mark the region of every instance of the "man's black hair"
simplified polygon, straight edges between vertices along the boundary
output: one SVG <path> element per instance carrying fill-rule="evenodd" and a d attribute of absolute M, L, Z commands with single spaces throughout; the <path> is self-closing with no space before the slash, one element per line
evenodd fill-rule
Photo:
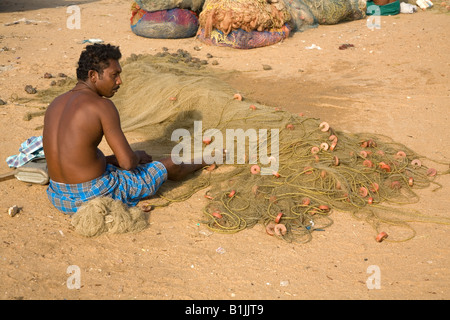
<path fill-rule="evenodd" d="M 86 46 L 85 50 L 81 54 L 79 59 L 78 66 L 76 71 L 78 80 L 86 81 L 88 77 L 88 72 L 91 70 L 97 71 L 101 77 L 104 69 L 109 68 L 109 59 L 118 60 L 122 57 L 119 47 L 108 44 L 94 44 Z"/>

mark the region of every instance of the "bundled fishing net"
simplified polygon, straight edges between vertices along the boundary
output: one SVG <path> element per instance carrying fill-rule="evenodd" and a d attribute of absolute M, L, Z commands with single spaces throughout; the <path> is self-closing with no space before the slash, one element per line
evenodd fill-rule
<path fill-rule="evenodd" d="M 364 18 L 366 15 L 366 0 L 302 0 L 309 8 L 319 23 L 320 24 L 336 24 L 340 22 L 356 20 Z"/>
<path fill-rule="evenodd" d="M 72 217 L 72 224 L 76 232 L 86 237 L 95 237 L 105 233 L 118 234 L 143 231 L 148 225 L 147 218 L 143 211 L 135 207 L 129 208 L 120 201 L 107 197 L 100 197 L 91 200 L 82 205 Z"/>
<path fill-rule="evenodd" d="M 139 7 L 148 12 L 150 12 L 162 10 L 166 10 L 176 8 L 187 9 L 191 10 L 195 12 L 199 12 L 203 5 L 205 0 L 135 0 L 135 1 Z"/>
<path fill-rule="evenodd" d="M 288 22 L 291 27 L 293 32 L 299 31 L 303 31 L 312 28 L 317 27 L 318 23 L 316 18 L 307 5 L 301 0 L 283 0 L 289 13 L 291 17 L 290 21 Z"/>
<path fill-rule="evenodd" d="M 149 38 L 173 39 L 195 37 L 198 27 L 198 18 L 196 13 L 188 9 L 173 8 L 166 10 L 151 11 L 151 12 L 143 10 L 134 2 L 132 6 L 131 29 L 136 35 Z"/>
<path fill-rule="evenodd" d="M 204 223 L 213 231 L 227 233 L 234 233 L 259 223 L 264 224 L 268 233 L 290 241 L 308 242 L 314 233 L 332 225 L 331 212 L 351 212 L 355 217 L 366 219 L 377 231 L 386 230 L 393 240 L 405 240 L 414 236 L 414 229 L 407 223 L 411 221 L 423 221 L 439 223 L 450 223 L 450 218 L 424 216 L 416 212 L 399 210 L 399 205 L 415 203 L 419 198 L 415 190 L 433 185 L 440 187 L 436 180 L 437 170 L 425 164 L 434 163 L 404 146 L 382 135 L 344 133 L 315 118 L 307 118 L 241 99 L 236 92 L 203 67 L 186 60 L 187 52 L 180 50 L 176 53 L 134 57 L 123 64 L 124 88 L 113 98 L 122 116 L 124 130 L 139 133 L 147 141 L 135 147 L 143 147 L 154 155 L 167 156 L 187 138 L 192 147 L 188 156 L 192 159 L 205 154 L 210 155 L 212 149 L 227 150 L 225 164 L 213 170 L 202 170 L 191 179 L 180 183 L 166 183 L 160 190 L 158 197 L 144 202 L 145 207 L 158 207 L 185 200 L 203 189 L 207 203 L 204 209 Z M 177 129 L 184 129 L 188 136 L 172 136 Z M 243 136 L 235 133 L 239 130 L 244 133 L 245 139 L 237 142 Z M 235 135 L 227 135 L 233 129 Z"/>
<path fill-rule="evenodd" d="M 228 46 L 235 48 L 247 49 L 269 45 L 276 43 L 288 37 L 290 29 L 287 23 L 291 18 L 289 13 L 283 1 L 274 0 L 270 1 L 264 0 L 206 0 L 199 16 L 199 21 L 200 27 L 198 33 L 198 39 L 209 44 Z M 253 39 L 252 45 L 248 44 L 249 39 Z M 264 32 L 262 35 L 257 32 Z"/>
<path fill-rule="evenodd" d="M 263 223 L 267 233 L 284 240 L 303 243 L 311 240 L 314 234 L 331 226 L 333 213 L 349 212 L 356 218 L 369 222 L 377 232 L 386 231 L 391 241 L 402 241 L 412 238 L 416 232 L 410 223 L 415 221 L 450 224 L 450 217 L 425 216 L 413 210 L 401 209 L 401 205 L 419 202 L 417 190 L 434 186 L 438 189 L 442 186 L 434 179 L 440 174 L 449 173 L 448 164 L 434 162 L 385 136 L 372 134 L 345 133 L 316 118 L 308 118 L 280 110 L 244 99 L 186 51 L 179 50 L 173 53 L 162 52 L 155 55 L 139 56 L 134 55 L 122 63 L 124 85 L 113 99 L 120 112 L 123 129 L 140 137 L 141 142 L 131 145 L 135 149 L 145 149 L 155 160 L 172 155 L 181 156 L 187 161 L 208 156 L 219 162 L 222 158 L 222 150 L 226 149 L 226 159 L 223 165 L 211 166 L 194 174 L 187 180 L 180 182 L 167 181 L 154 197 L 141 202 L 140 206 L 145 210 L 167 206 L 174 202 L 185 201 L 198 192 L 205 196 L 202 223 L 215 232 L 234 233 Z M 438 173 L 439 165 L 447 171 Z"/>

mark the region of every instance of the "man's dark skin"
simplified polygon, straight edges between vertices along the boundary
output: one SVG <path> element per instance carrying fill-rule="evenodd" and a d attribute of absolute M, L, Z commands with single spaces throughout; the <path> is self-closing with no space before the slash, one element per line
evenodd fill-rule
<path fill-rule="evenodd" d="M 132 170 L 140 164 L 152 162 L 152 157 L 142 150 L 133 151 L 130 146 L 121 128 L 119 113 L 112 101 L 106 98 L 111 98 L 117 91 L 122 83 L 120 75 L 122 71 L 119 61 L 110 58 L 109 66 L 100 73 L 94 70 L 89 71 L 87 80 L 78 82 L 74 88 L 58 97 L 50 104 L 45 114 L 43 136 L 43 144 L 50 178 L 57 183 L 75 184 L 90 181 L 103 175 L 107 162 L 126 170 Z M 205 166 L 207 164 L 187 164 L 175 165 L 170 158 L 159 160 L 165 166 L 168 172 L 168 180 L 182 180 L 186 175 Z M 114 155 L 105 156 L 98 146 L 104 136 Z"/>

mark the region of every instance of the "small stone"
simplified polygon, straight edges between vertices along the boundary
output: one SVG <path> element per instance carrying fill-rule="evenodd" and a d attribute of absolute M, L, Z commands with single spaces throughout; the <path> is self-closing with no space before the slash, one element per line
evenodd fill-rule
<path fill-rule="evenodd" d="M 213 60 L 212 63 L 212 65 L 217 65 L 220 63 L 216 60 Z"/>
<path fill-rule="evenodd" d="M 280 281 L 280 286 L 281 286 L 285 287 L 289 285 L 289 281 L 287 280 L 284 280 Z"/>
<path fill-rule="evenodd" d="M 213 58 L 213 55 L 209 53 L 207 53 L 206 56 L 208 59 L 211 58 Z"/>
<path fill-rule="evenodd" d="M 262 67 L 263 65 L 263 70 L 270 70 L 273 68 L 269 65 L 263 64 Z"/>
<path fill-rule="evenodd" d="M 14 217 L 19 211 L 19 209 L 17 205 L 15 205 L 13 206 L 8 209 L 8 213 L 10 217 Z"/>
<path fill-rule="evenodd" d="M 53 75 L 47 72 L 44 74 L 44 78 L 48 79 L 53 78 Z"/>
<path fill-rule="evenodd" d="M 4 100 L 0 99 L 0 105 L 6 105 L 6 102 Z"/>

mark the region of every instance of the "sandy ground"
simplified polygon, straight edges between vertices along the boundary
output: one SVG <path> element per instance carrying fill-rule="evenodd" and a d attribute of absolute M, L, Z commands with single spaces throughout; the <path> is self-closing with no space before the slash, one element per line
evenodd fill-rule
<path fill-rule="evenodd" d="M 0 299 L 259 299 L 263 300 L 334 299 L 450 299 L 449 225 L 413 224 L 418 236 L 407 242 L 376 242 L 374 231 L 369 224 L 339 212 L 333 212 L 334 226 L 314 237 L 312 242 L 303 245 L 288 243 L 267 235 L 261 225 L 233 235 L 203 235 L 204 226 L 198 224 L 205 201 L 202 191 L 187 201 L 156 211 L 150 217 L 151 226 L 139 234 L 105 235 L 95 239 L 82 238 L 70 228 L 70 219 L 53 208 L 46 198 L 45 186 L 33 185 L 11 179 L 0 183 Z M 219 63 L 215 69 L 246 71 L 238 77 L 229 76 L 226 80 L 245 96 L 268 105 L 320 118 L 345 131 L 382 133 L 433 159 L 450 162 L 450 134 L 448 129 L 450 89 L 450 16 L 437 8 L 428 11 L 381 18 L 381 29 L 369 30 L 364 20 L 317 28 L 301 33 L 296 33 L 284 42 L 268 47 L 246 50 L 206 46 L 194 39 L 167 40 L 141 38 L 132 33 L 129 24 L 129 1 L 116 0 L 82 1 L 45 0 L 39 1 L 3 0 L 0 4 L 0 96 L 8 104 L 0 106 L 0 159 L 16 154 L 21 143 L 31 136 L 41 134 L 42 116 L 27 122 L 23 118 L 27 112 L 40 110 L 35 104 L 14 104 L 15 97 L 27 97 L 24 87 L 29 84 L 41 90 L 49 87 L 51 79 L 44 79 L 44 73 L 75 75 L 75 67 L 85 39 L 98 38 L 121 47 L 124 57 L 134 53 L 156 53 L 166 46 L 171 52 L 181 48 L 202 59 L 210 52 Z M 449 175 L 436 177 L 443 188 L 435 192 L 431 188 L 419 191 L 422 200 L 413 207 L 428 215 L 448 216 L 450 179 Z M 81 9 L 81 29 L 68 29 L 66 22 L 70 14 L 66 12 L 68 4 L 78 4 Z M 67 284 L 69 266 L 76 266 L 80 269 L 81 289 L 76 289 Z M 372 265 L 379 269 L 380 288 L 369 288 L 367 280 L 374 275 Z M 16 204 L 23 209 L 13 219 L 7 215 L 7 208 Z M 345 42 L 355 46 L 344 51 L 337 48 Z M 0 165 L 0 172 L 10 171 L 4 160 Z M 4 25 L 25 18 L 32 22 Z M 270 65 L 272 70 L 263 70 L 262 64 Z M 305 49 L 313 44 L 322 49 Z M 201 51 L 194 51 L 193 46 L 201 46 Z M 220 247 L 226 251 L 219 254 L 216 250 Z"/>

